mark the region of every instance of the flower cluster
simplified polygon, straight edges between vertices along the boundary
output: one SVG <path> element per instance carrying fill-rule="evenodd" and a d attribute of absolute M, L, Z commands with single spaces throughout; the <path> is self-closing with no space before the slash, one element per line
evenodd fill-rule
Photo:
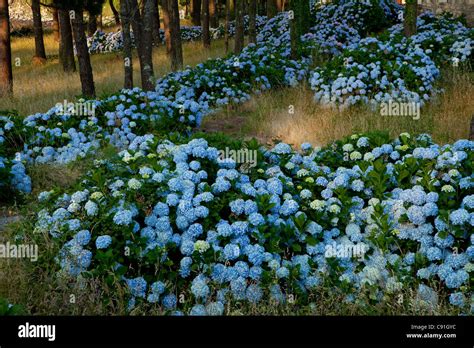
<path fill-rule="evenodd" d="M 31 179 L 26 173 L 26 168 L 22 162 L 12 150 L 19 141 L 17 132 L 18 124 L 16 124 L 14 116 L 0 116 L 0 190 L 1 192 L 0 197 L 5 198 L 8 194 L 8 188 L 12 188 L 15 190 L 25 193 L 29 193 L 31 190 Z"/>
<path fill-rule="evenodd" d="M 306 144 L 301 152 L 294 151 L 288 144 L 280 143 L 270 150 L 260 149 L 258 166 L 245 174 L 237 170 L 234 161 L 219 161 L 219 150 L 203 139 L 196 139 L 180 144 L 144 137 L 134 143 L 133 149 L 123 150 L 115 160 L 97 162 L 97 168 L 83 178 L 79 192 L 54 191 L 43 195 L 35 230 L 50 234 L 57 243 L 65 243 L 58 257 L 62 271 L 73 276 L 86 271 L 100 276 L 114 268 L 118 277 L 127 283 L 131 296 L 130 309 L 144 301 L 160 305 L 171 313 L 187 313 L 193 315 L 222 314 L 226 304 L 233 300 L 257 303 L 267 298 L 281 304 L 293 293 L 304 303 L 313 289 L 323 283 L 344 290 L 349 302 L 368 290 L 377 301 L 399 294 L 407 284 L 420 284 L 420 296 L 434 291 L 430 286 L 437 282 L 453 305 L 468 311 L 464 298 L 471 296 L 474 253 L 474 177 L 472 173 L 474 141 L 460 140 L 451 145 L 436 145 L 426 134 L 413 138 L 408 134 L 403 134 L 392 142 L 379 135 L 355 135 L 319 150 Z M 177 301 L 176 294 L 182 294 L 187 301 Z"/>
<path fill-rule="evenodd" d="M 439 70 L 429 56 L 420 48 L 416 48 L 402 43 L 394 44 L 370 37 L 361 40 L 326 65 L 315 69 L 310 80 L 312 89 L 316 91 L 315 100 L 325 105 L 337 105 L 345 107 L 359 103 L 372 103 L 376 104 L 393 100 L 404 102 L 414 102 L 422 104 L 429 100 L 433 89 L 433 83 L 439 74 Z"/>
<path fill-rule="evenodd" d="M 315 100 L 325 105 L 344 107 L 356 104 L 377 104 L 394 100 L 398 102 L 413 102 L 422 105 L 436 92 L 433 86 L 436 79 L 439 75 L 439 66 L 448 62 L 456 65 L 473 59 L 472 50 L 474 30 L 466 28 L 457 20 L 446 16 L 436 17 L 427 11 L 418 18 L 418 33 L 408 39 L 402 34 L 403 28 L 402 24 L 396 24 L 378 38 L 372 37 L 360 38 L 372 30 L 364 20 L 364 15 L 368 10 L 360 3 L 356 6 L 349 6 L 344 1 L 322 7 L 317 15 L 326 21 L 317 25 L 312 36 L 320 50 L 324 53 L 339 55 L 326 64 L 316 68 L 310 78 L 310 85 L 315 92 Z M 358 10 L 362 15 L 350 15 L 358 6 L 363 8 Z M 394 12 L 385 11 L 387 18 L 393 19 Z M 346 14 L 341 21 L 340 13 Z M 386 24 L 392 22 L 387 19 Z"/>
<path fill-rule="evenodd" d="M 447 65 L 456 65 L 460 63 L 474 62 L 474 55 L 471 53 L 474 45 L 474 29 L 466 27 L 457 19 L 446 13 L 436 16 L 430 12 L 423 12 L 417 19 L 417 34 L 410 38 L 409 44 L 415 47 L 420 47 L 435 61 L 438 66 Z M 402 25 L 396 25 L 389 29 L 391 41 L 407 41 L 403 34 L 403 29 Z"/>
<path fill-rule="evenodd" d="M 358 43 L 361 38 L 372 32 L 378 32 L 397 22 L 398 18 L 397 13 L 402 10 L 399 5 L 392 1 L 383 0 L 377 1 L 363 1 L 343 0 L 320 6 L 314 10 L 315 25 L 305 37 L 304 41 L 312 41 L 318 50 L 318 54 L 325 53 L 323 54 L 337 55 L 351 45 Z"/>

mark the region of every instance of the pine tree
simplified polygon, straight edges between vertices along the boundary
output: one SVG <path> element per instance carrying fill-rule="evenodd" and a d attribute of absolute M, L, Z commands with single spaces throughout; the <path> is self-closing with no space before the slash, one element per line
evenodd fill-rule
<path fill-rule="evenodd" d="M 225 50 L 226 54 L 228 53 L 229 49 L 229 40 L 230 22 L 231 4 L 232 0 L 226 0 L 225 11 L 225 29 L 224 36 L 225 46 Z"/>
<path fill-rule="evenodd" d="M 236 16 L 235 23 L 235 41 L 234 52 L 235 54 L 239 54 L 242 50 L 244 46 L 244 1 L 246 0 L 236 0 L 236 4 L 235 11 L 236 11 L 235 18 Z"/>
<path fill-rule="evenodd" d="M 404 21 L 404 36 L 409 37 L 415 34 L 416 34 L 417 28 L 417 22 L 416 24 L 417 16 L 417 9 L 418 5 L 417 4 L 417 0 L 406 0 L 405 8 Z"/>
<path fill-rule="evenodd" d="M 114 4 L 114 0 L 109 0 L 109 5 L 114 16 L 114 17 L 116 24 L 116 25 L 120 25 L 120 16 Z"/>
<path fill-rule="evenodd" d="M 171 58 L 172 54 L 171 50 L 172 50 L 171 40 L 170 23 L 170 19 L 169 8 L 168 0 L 161 0 L 162 14 L 163 18 L 163 22 L 165 41 L 167 55 Z"/>
<path fill-rule="evenodd" d="M 210 15 L 209 0 L 202 0 L 202 36 L 203 46 L 205 49 L 209 49 L 211 44 L 210 35 Z"/>
<path fill-rule="evenodd" d="M 285 0 L 276 0 L 276 8 L 277 12 L 281 12 L 284 11 L 285 5 Z"/>
<path fill-rule="evenodd" d="M 10 95 L 13 93 L 12 59 L 11 58 L 10 32 L 9 9 L 8 0 L 0 0 L 0 97 Z"/>
<path fill-rule="evenodd" d="M 257 5 L 257 0 L 249 0 L 249 8 L 248 6 L 249 12 L 249 42 L 252 43 L 256 43 L 257 39 L 256 38 L 257 35 L 256 30 L 256 25 Z"/>
<path fill-rule="evenodd" d="M 191 13 L 192 24 L 196 26 L 202 25 L 201 24 L 201 0 L 191 0 L 192 2 L 191 1 L 192 6 Z"/>
<path fill-rule="evenodd" d="M 219 25 L 218 9 L 216 0 L 209 0 L 209 8 L 210 22 L 210 26 L 213 28 L 217 28 Z"/>
<path fill-rule="evenodd" d="M 140 11 L 137 0 L 130 0 L 131 23 L 137 48 L 139 57 L 141 76 L 142 88 L 145 90 L 154 90 L 153 75 L 152 44 L 153 38 L 152 34 L 153 24 L 153 13 L 152 8 L 153 4 L 153 0 L 144 0 L 143 9 L 142 14 Z"/>
<path fill-rule="evenodd" d="M 98 16 L 93 14 L 89 13 L 89 17 L 88 22 L 87 29 L 89 36 L 91 36 L 97 31 L 98 25 Z"/>
<path fill-rule="evenodd" d="M 179 11 L 178 0 L 168 0 L 168 5 L 170 21 L 170 29 L 171 53 L 172 51 L 171 60 L 171 70 L 176 71 L 182 69 L 183 65 L 183 57 L 181 37 Z"/>
<path fill-rule="evenodd" d="M 83 11 L 81 8 L 77 8 L 74 14 L 71 18 L 71 24 L 72 22 L 74 40 L 77 54 L 82 91 L 82 94 L 87 97 L 91 98 L 95 97 L 95 88 L 92 69 L 87 43 L 87 39 L 85 31 L 85 27 L 83 15 Z"/>
<path fill-rule="evenodd" d="M 157 45 L 161 43 L 160 28 L 160 21 L 159 4 L 159 0 L 153 0 L 153 15 L 152 13 L 153 21 L 153 43 Z"/>
<path fill-rule="evenodd" d="M 277 11 L 277 9 L 276 0 L 268 0 L 266 1 L 267 11 L 266 10 L 268 19 L 269 18 L 273 18 L 276 15 Z"/>
<path fill-rule="evenodd" d="M 53 8 L 52 11 L 52 17 L 53 19 L 52 28 L 54 40 L 57 42 L 59 42 L 60 38 L 59 31 L 59 19 L 58 10 L 57 8 Z"/>
<path fill-rule="evenodd" d="M 75 68 L 73 52 L 71 58 L 72 44 L 70 29 L 72 24 L 72 33 L 78 61 L 80 78 L 81 82 L 82 94 L 87 97 L 95 97 L 95 88 L 92 68 L 89 51 L 87 43 L 86 28 L 84 21 L 84 12 L 86 11 L 93 16 L 97 16 L 100 13 L 105 0 L 52 0 L 52 6 L 59 9 L 61 35 L 60 56 L 66 71 Z"/>
<path fill-rule="evenodd" d="M 46 59 L 46 55 L 43 34 L 43 27 L 41 15 L 41 9 L 39 0 L 32 0 L 31 5 L 33 21 L 34 34 L 35 40 L 35 50 L 34 61 L 38 63 L 42 63 Z"/>
<path fill-rule="evenodd" d="M 291 56 L 295 59 L 299 56 L 298 52 L 301 42 L 301 36 L 308 32 L 310 28 L 310 15 L 309 0 L 290 0 L 289 4 L 290 6 L 290 11 L 289 15 L 290 23 L 291 50 Z"/>
<path fill-rule="evenodd" d="M 121 23 L 122 29 L 123 46 L 124 68 L 124 88 L 129 89 L 133 88 L 133 68 L 132 45 L 130 22 L 131 20 L 130 7 L 129 0 L 121 0 L 120 3 Z"/>
<path fill-rule="evenodd" d="M 58 9 L 59 25 L 60 33 L 59 56 L 60 62 L 63 68 L 63 72 L 75 72 L 76 70 L 74 54 L 74 47 L 73 42 L 71 22 L 69 12 L 69 10 L 63 9 Z"/>

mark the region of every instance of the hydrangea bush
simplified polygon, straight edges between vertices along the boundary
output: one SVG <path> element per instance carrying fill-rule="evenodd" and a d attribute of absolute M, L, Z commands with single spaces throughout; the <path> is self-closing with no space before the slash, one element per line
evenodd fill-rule
<path fill-rule="evenodd" d="M 321 150 L 304 143 L 301 153 L 293 150 L 290 145 L 279 143 L 272 150 L 259 149 L 258 166 L 246 175 L 236 169 L 236 162 L 219 158 L 219 151 L 200 138 L 181 144 L 144 137 L 138 139 L 114 161 L 97 161 L 97 168 L 87 174 L 76 192 L 55 191 L 42 193 L 39 198 L 42 205 L 35 231 L 47 234 L 62 246 L 57 259 L 61 272 L 73 276 L 88 274 L 123 281 L 131 292 L 130 309 L 141 302 L 154 303 L 174 314 L 222 314 L 228 301 L 247 301 L 254 304 L 269 298 L 282 305 L 291 293 L 304 304 L 313 289 L 322 284 L 344 290 L 347 301 L 352 302 L 360 295 L 369 293 L 374 302 L 399 294 L 405 287 L 440 288 L 453 304 L 468 312 L 471 295 L 474 253 L 474 178 L 473 174 L 474 142 L 461 140 L 451 145 L 437 146 L 426 134 L 414 138 L 406 133 L 390 143 L 380 136 L 355 135 Z M 357 255 L 341 253 L 337 250 L 357 250 L 364 251 Z M 180 295 L 188 299 L 182 303 L 177 300 Z"/>
<path fill-rule="evenodd" d="M 460 20 L 447 13 L 437 16 L 430 12 L 423 12 L 417 19 L 417 34 L 410 38 L 409 44 L 415 47 L 421 47 L 427 55 L 428 55 L 435 61 L 438 66 L 451 65 L 457 65 L 461 63 L 472 66 L 474 59 L 472 52 L 474 45 L 474 29 L 466 27 Z M 406 41 L 406 39 L 403 35 L 403 29 L 401 24 L 389 28 L 390 40 L 395 42 Z"/>
<path fill-rule="evenodd" d="M 311 88 L 316 91 L 315 100 L 325 105 L 337 105 L 345 107 L 359 103 L 378 103 L 393 100 L 408 102 L 424 103 L 430 99 L 435 79 L 439 76 L 439 70 L 431 59 L 421 48 L 417 48 L 404 44 L 398 44 L 394 45 L 390 42 L 384 42 L 372 37 L 368 37 L 359 41 L 354 48 L 348 49 L 324 66 L 315 69 L 310 80 Z"/>
<path fill-rule="evenodd" d="M 467 65 L 472 64 L 473 57 L 472 50 L 474 30 L 466 27 L 458 20 L 446 15 L 437 17 L 427 11 L 418 18 L 418 33 L 407 39 L 403 34 L 403 24 L 395 24 L 378 37 L 369 37 L 362 39 L 367 31 L 375 31 L 366 22 L 364 14 L 369 13 L 371 7 L 375 8 L 374 4 L 359 3 L 356 7 L 343 1 L 325 6 L 316 15 L 324 20 L 314 28 L 314 32 L 305 38 L 315 40 L 320 52 L 338 56 L 326 64 L 317 67 L 311 75 L 310 80 L 311 87 L 315 92 L 315 100 L 323 104 L 343 108 L 356 104 L 370 104 L 374 105 L 392 100 L 400 102 L 414 102 L 422 105 L 436 93 L 434 82 L 440 76 L 439 68 L 447 64 L 451 64 L 457 67 L 460 63 Z M 380 29 L 396 20 L 397 7 L 385 7 L 380 15 L 384 20 L 376 26 Z M 345 16 L 339 17 L 342 12 Z M 379 7 L 381 11 L 383 2 Z"/>
<path fill-rule="evenodd" d="M 26 173 L 26 168 L 20 159 L 12 151 L 12 149 L 16 148 L 21 141 L 19 133 L 17 131 L 18 125 L 15 120 L 15 115 L 10 116 L 0 116 L 0 198 L 7 198 L 11 188 L 24 193 L 29 193 L 31 190 L 31 180 Z"/>

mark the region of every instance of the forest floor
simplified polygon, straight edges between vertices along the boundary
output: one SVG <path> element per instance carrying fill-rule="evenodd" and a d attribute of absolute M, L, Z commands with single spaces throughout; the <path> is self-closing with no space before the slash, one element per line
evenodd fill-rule
<path fill-rule="evenodd" d="M 78 72 L 70 74 L 64 73 L 59 63 L 58 53 L 59 45 L 54 39 L 53 34 L 46 34 L 44 39 L 48 61 L 42 65 L 33 65 L 34 46 L 34 37 L 12 37 L 12 52 L 14 87 L 14 96 L 10 98 L 1 98 L 0 103 L 0 110 L 17 110 L 20 115 L 25 116 L 39 112 L 45 112 L 58 103 L 74 101 L 81 93 L 81 86 Z M 93 69 L 97 95 L 102 96 L 117 92 L 122 88 L 124 80 L 123 63 L 123 57 L 121 52 L 91 55 L 91 61 Z M 203 49 L 200 41 L 183 43 L 184 64 L 193 66 L 210 58 L 220 57 L 225 55 L 224 39 L 213 41 L 210 51 Z M 154 48 L 153 59 L 155 77 L 158 78 L 170 72 L 170 64 L 163 45 Z M 134 71 L 135 85 L 140 87 L 139 61 L 134 51 Z M 230 47 L 234 47 L 231 41 Z"/>

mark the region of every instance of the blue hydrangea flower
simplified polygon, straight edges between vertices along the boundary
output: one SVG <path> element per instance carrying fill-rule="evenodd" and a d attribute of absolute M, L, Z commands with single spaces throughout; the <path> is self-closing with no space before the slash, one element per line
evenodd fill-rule
<path fill-rule="evenodd" d="M 101 235 L 103 236 L 99 236 L 96 240 L 96 248 L 99 249 L 104 249 L 108 248 L 111 244 L 112 242 L 112 238 L 108 235 Z"/>
<path fill-rule="evenodd" d="M 206 316 L 207 314 L 207 312 L 205 306 L 201 304 L 195 304 L 190 311 L 189 315 L 192 316 Z"/>
<path fill-rule="evenodd" d="M 169 310 L 175 308 L 177 304 L 177 299 L 175 295 L 173 294 L 168 294 L 162 298 L 162 303 L 165 309 Z"/>
<path fill-rule="evenodd" d="M 458 292 L 450 294 L 449 299 L 450 304 L 451 304 L 458 307 L 464 307 L 465 305 L 465 298 L 464 294 L 460 292 Z"/>
<path fill-rule="evenodd" d="M 83 230 L 79 232 L 74 236 L 74 241 L 79 245 L 84 246 L 88 244 L 91 238 L 91 233 L 87 230 Z"/>
<path fill-rule="evenodd" d="M 255 284 L 252 284 L 248 286 L 246 292 L 246 297 L 249 302 L 254 303 L 258 303 L 261 299 L 263 295 L 263 291 L 262 290 L 259 286 Z"/>
<path fill-rule="evenodd" d="M 452 211 L 449 217 L 450 220 L 452 224 L 457 225 L 462 225 L 467 222 L 468 222 L 470 218 L 470 214 L 464 209 L 457 209 L 459 210 Z"/>
<path fill-rule="evenodd" d="M 233 260 L 239 257 L 240 255 L 240 249 L 238 245 L 232 244 L 227 244 L 224 248 L 224 253 L 223 255 L 226 260 Z"/>
<path fill-rule="evenodd" d="M 114 223 L 118 225 L 130 225 L 132 221 L 133 215 L 131 211 L 127 210 L 120 210 L 114 215 L 113 219 Z"/>
<path fill-rule="evenodd" d="M 131 279 L 127 279 L 126 282 L 132 296 L 135 297 L 145 298 L 146 291 L 147 287 L 147 283 L 143 277 L 136 277 L 138 278 Z"/>

